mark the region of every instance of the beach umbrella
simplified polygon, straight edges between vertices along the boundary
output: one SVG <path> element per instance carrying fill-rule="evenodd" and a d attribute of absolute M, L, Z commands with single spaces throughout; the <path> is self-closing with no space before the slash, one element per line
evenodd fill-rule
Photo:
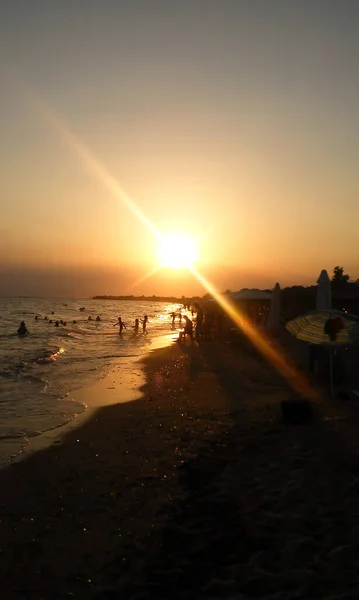
<path fill-rule="evenodd" d="M 272 294 L 271 303 L 268 317 L 266 325 L 267 329 L 278 329 L 280 324 L 281 302 L 281 291 L 279 283 L 276 283 Z"/>
<path fill-rule="evenodd" d="M 331 287 L 331 283 L 330 279 L 326 270 L 322 270 L 319 277 L 317 281 L 316 306 L 316 310 L 327 310 L 331 309 L 332 305 Z"/>
<path fill-rule="evenodd" d="M 359 323 L 357 318 L 342 311 L 332 309 L 330 310 L 317 310 L 298 317 L 286 324 L 287 330 L 298 339 L 305 341 L 311 344 L 329 347 L 330 373 L 330 391 L 333 396 L 333 349 L 339 346 L 344 346 L 353 345 L 359 342 Z"/>

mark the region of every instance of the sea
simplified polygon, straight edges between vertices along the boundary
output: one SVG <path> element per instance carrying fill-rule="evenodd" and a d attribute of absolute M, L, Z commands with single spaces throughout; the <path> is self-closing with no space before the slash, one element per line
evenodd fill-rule
<path fill-rule="evenodd" d="M 179 311 L 180 305 L 165 302 L 80 299 L 0 298 L 0 468 L 23 453 L 33 437 L 63 426 L 68 423 L 87 408 L 85 404 L 74 401 L 71 397 L 71 393 L 87 386 L 106 376 L 115 361 L 131 361 L 157 347 L 171 344 L 175 333 L 171 324 L 170 313 Z M 133 328 L 135 317 L 140 319 L 148 315 L 147 335 L 142 333 L 142 326 L 136 334 Z M 21 321 L 25 322 L 30 335 L 18 336 L 17 330 Z M 120 336 L 116 323 L 120 315 L 127 327 Z M 56 321 L 64 321 L 66 325 L 55 326 Z M 101 321 L 95 321 L 98 315 Z"/>

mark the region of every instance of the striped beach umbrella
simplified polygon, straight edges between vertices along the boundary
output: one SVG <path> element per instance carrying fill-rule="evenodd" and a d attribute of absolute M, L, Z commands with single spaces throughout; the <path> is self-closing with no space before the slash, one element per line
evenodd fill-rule
<path fill-rule="evenodd" d="M 286 324 L 287 330 L 294 336 L 299 339 L 313 344 L 330 346 L 349 345 L 359 343 L 359 317 L 338 310 L 332 309 L 330 310 L 317 310 L 298 317 Z"/>
<path fill-rule="evenodd" d="M 317 310 L 298 317 L 286 324 L 287 330 L 298 339 L 305 341 L 311 344 L 325 346 L 329 348 L 330 373 L 330 392 L 333 396 L 333 350 L 335 347 L 353 345 L 359 343 L 359 317 L 337 310 L 332 309 L 330 310 Z"/>

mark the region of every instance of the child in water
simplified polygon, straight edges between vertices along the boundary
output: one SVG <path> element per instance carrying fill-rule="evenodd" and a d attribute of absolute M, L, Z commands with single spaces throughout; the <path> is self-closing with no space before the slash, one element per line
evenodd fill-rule
<path fill-rule="evenodd" d="M 119 333 L 120 335 L 125 327 L 126 330 L 126 326 L 122 320 L 121 317 L 118 317 L 118 321 L 117 322 L 114 326 L 119 326 Z"/>
<path fill-rule="evenodd" d="M 143 320 L 141 320 L 142 325 L 143 329 L 143 333 L 148 333 L 146 328 L 147 328 L 148 317 L 149 316 L 145 315 Z"/>
<path fill-rule="evenodd" d="M 133 328 L 136 333 L 138 332 L 139 328 L 139 319 L 137 318 L 136 317 Z"/>
<path fill-rule="evenodd" d="M 30 333 L 29 332 L 27 329 L 24 321 L 21 321 L 20 326 L 17 331 L 17 334 L 22 336 Z"/>

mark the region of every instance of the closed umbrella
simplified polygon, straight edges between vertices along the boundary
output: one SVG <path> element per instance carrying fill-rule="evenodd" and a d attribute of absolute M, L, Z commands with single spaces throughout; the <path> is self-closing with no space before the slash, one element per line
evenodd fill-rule
<path fill-rule="evenodd" d="M 298 317 L 286 324 L 287 330 L 298 339 L 308 342 L 312 344 L 325 346 L 329 348 L 330 366 L 330 387 L 331 395 L 333 395 L 333 360 L 332 349 L 341 346 L 347 346 L 359 343 L 359 323 L 356 317 L 341 311 L 332 309 L 330 310 L 317 310 Z"/>
<path fill-rule="evenodd" d="M 316 310 L 330 310 L 332 306 L 331 283 L 330 279 L 326 270 L 322 270 L 319 277 L 317 281 L 316 306 Z"/>
<path fill-rule="evenodd" d="M 272 294 L 271 303 L 268 317 L 266 327 L 273 330 L 279 328 L 280 324 L 281 302 L 281 291 L 279 283 L 276 283 Z"/>

